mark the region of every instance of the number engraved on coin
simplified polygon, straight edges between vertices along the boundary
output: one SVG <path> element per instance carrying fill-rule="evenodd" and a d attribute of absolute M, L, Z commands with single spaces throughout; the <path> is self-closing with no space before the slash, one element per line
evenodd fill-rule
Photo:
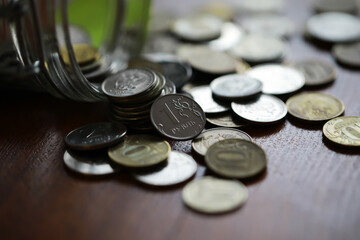
<path fill-rule="evenodd" d="M 323 132 L 326 138 L 333 142 L 346 146 L 355 146 L 360 147 L 360 116 L 344 116 L 342 117 L 338 117 L 328 121 L 323 128 Z"/>

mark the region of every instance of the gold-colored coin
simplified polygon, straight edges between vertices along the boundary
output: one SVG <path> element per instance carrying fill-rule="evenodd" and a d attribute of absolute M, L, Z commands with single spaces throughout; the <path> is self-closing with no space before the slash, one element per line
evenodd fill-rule
<path fill-rule="evenodd" d="M 326 123 L 323 127 L 323 133 L 327 139 L 335 143 L 345 146 L 360 147 L 360 116 L 344 116 L 342 117 L 338 117 L 331 120 Z"/>
<path fill-rule="evenodd" d="M 247 71 L 251 69 L 251 66 L 247 63 L 244 61 L 240 60 L 236 60 L 236 72 L 239 74 L 243 74 Z"/>
<path fill-rule="evenodd" d="M 182 192 L 182 195 L 184 203 L 191 208 L 197 211 L 205 213 L 212 214 L 227 212 L 235 209 L 239 207 L 245 203 L 248 197 L 248 193 L 247 189 L 241 182 L 234 180 L 228 180 L 220 179 L 213 177 L 208 176 L 197 180 L 192 181 L 185 186 Z"/>
<path fill-rule="evenodd" d="M 111 148 L 109 148 L 108 153 L 110 159 L 119 164 L 129 167 L 145 167 L 154 165 L 166 160 L 171 150 L 171 148 L 168 142 L 156 136 L 141 134 L 137 135 L 132 135 L 126 136 L 124 141 L 120 144 Z"/>
<path fill-rule="evenodd" d="M 240 139 L 226 139 L 213 144 L 209 147 L 205 155 L 205 161 L 207 166 L 214 172 L 224 177 L 235 178 L 245 178 L 254 176 L 259 173 L 263 171 L 266 167 L 267 158 L 265 153 L 261 147 L 254 143 L 246 140 Z"/>
<path fill-rule="evenodd" d="M 74 44 L 72 45 L 75 57 L 76 60 L 79 65 L 84 65 L 89 64 L 89 63 L 98 61 L 100 59 L 100 55 L 98 51 L 95 48 L 88 44 Z M 64 62 L 68 65 L 70 64 L 70 60 L 69 55 L 67 50 L 65 46 L 61 47 L 60 52 L 62 56 Z"/>
<path fill-rule="evenodd" d="M 289 113 L 293 116 L 299 119 L 307 121 L 325 121 L 339 116 L 344 113 L 345 107 L 342 101 L 335 97 L 327 94 L 314 92 L 304 93 L 296 95 L 288 99 L 286 103 Z"/>

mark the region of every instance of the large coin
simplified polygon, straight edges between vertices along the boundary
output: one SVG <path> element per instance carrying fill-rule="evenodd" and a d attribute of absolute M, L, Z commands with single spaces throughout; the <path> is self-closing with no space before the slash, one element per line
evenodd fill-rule
<path fill-rule="evenodd" d="M 234 114 L 230 112 L 225 112 L 227 113 L 217 114 L 213 116 L 207 116 L 207 121 L 212 124 L 219 127 L 225 127 L 236 128 L 243 127 L 249 125 L 248 123 L 240 120 Z"/>
<path fill-rule="evenodd" d="M 230 49 L 234 46 L 242 39 L 244 35 L 244 31 L 238 26 L 233 23 L 229 22 L 223 24 L 221 32 L 221 36 L 217 39 L 213 40 L 208 43 L 208 45 L 211 49 L 219 51 L 226 51 Z"/>
<path fill-rule="evenodd" d="M 266 167 L 267 158 L 265 153 L 262 148 L 254 143 L 247 140 L 239 139 L 226 139 L 215 143 L 209 147 L 205 155 L 205 161 L 207 166 L 214 172 L 224 177 L 233 178 L 246 178 L 254 176 L 263 171 Z"/>
<path fill-rule="evenodd" d="M 340 12 L 353 13 L 357 11 L 358 9 L 358 5 L 356 0 L 340 0 L 342 1 L 336 0 L 318 0 L 314 2 L 314 6 L 317 11 L 320 12 Z"/>
<path fill-rule="evenodd" d="M 79 65 L 84 65 L 96 61 L 100 59 L 100 55 L 98 51 L 95 48 L 88 44 L 74 44 L 72 45 L 74 54 L 76 60 Z M 69 54 L 64 46 L 60 50 L 63 59 L 66 64 L 70 64 L 70 61 Z"/>
<path fill-rule="evenodd" d="M 299 71 L 293 68 L 284 66 L 277 64 L 264 64 L 266 65 L 261 65 L 251 68 L 246 74 L 254 78 L 259 80 L 263 83 L 263 87 L 262 92 L 266 94 L 280 95 L 292 93 L 300 89 L 304 86 L 305 82 L 305 78 L 303 74 Z"/>
<path fill-rule="evenodd" d="M 224 104 L 219 103 L 214 100 L 212 96 L 212 92 L 209 86 L 203 86 L 205 85 L 197 87 L 192 88 L 189 92 L 194 99 L 201 107 L 206 114 L 215 114 L 220 113 L 227 112 L 230 108 Z"/>
<path fill-rule="evenodd" d="M 119 164 L 128 167 L 145 167 L 154 165 L 166 160 L 171 150 L 169 143 L 159 137 L 148 135 L 140 134 L 138 135 L 131 135 L 127 136 L 122 143 L 111 148 L 109 148 L 108 153 L 110 159 Z"/>
<path fill-rule="evenodd" d="M 186 140 L 191 139 L 195 137 L 200 134 L 205 126 L 206 120 L 205 114 L 200 106 L 197 102 L 190 98 L 186 96 L 179 94 L 170 94 L 161 97 L 156 100 L 152 105 L 150 113 L 151 121 L 155 129 L 162 135 L 169 138 L 176 140 Z"/>
<path fill-rule="evenodd" d="M 360 147 L 360 116 L 344 116 L 342 117 L 338 117 L 328 121 L 323 127 L 323 133 L 327 139 L 335 143 L 345 146 L 351 146 Z"/>
<path fill-rule="evenodd" d="M 338 44 L 333 47 L 332 52 L 333 56 L 340 62 L 346 65 L 354 67 L 360 67 L 360 42 L 355 42 L 357 43 L 343 44 Z"/>
<path fill-rule="evenodd" d="M 354 41 L 360 39 L 360 20 L 356 17 L 349 14 L 337 12 L 331 12 L 327 13 L 323 13 L 310 17 L 307 22 L 306 27 L 307 32 L 313 37 L 320 40 L 328 42 L 345 42 Z"/>
<path fill-rule="evenodd" d="M 213 144 L 222 140 L 227 139 L 231 139 L 235 138 L 244 139 L 252 142 L 252 138 L 246 133 L 240 130 L 229 128 L 212 128 L 214 129 L 207 130 L 203 132 L 197 137 L 192 141 L 192 147 L 194 151 L 200 155 L 205 156 L 206 153 L 209 147 Z"/>
<path fill-rule="evenodd" d="M 210 87 L 212 92 L 217 98 L 227 100 L 237 100 L 249 98 L 253 97 L 258 94 L 262 92 L 262 82 L 256 79 L 246 75 L 236 74 L 232 74 L 230 75 L 226 75 L 215 79 L 211 82 Z"/>
<path fill-rule="evenodd" d="M 78 128 L 74 130 L 67 134 L 64 140 L 66 145 L 70 148 L 80 150 L 91 150 L 103 148 L 108 147 L 114 145 L 118 143 L 122 140 L 126 133 L 127 129 L 124 125 L 120 124 L 115 124 L 108 122 L 100 122 L 86 125 Z"/>
<path fill-rule="evenodd" d="M 295 68 L 303 73 L 305 78 L 305 85 L 308 86 L 316 86 L 326 84 L 331 82 L 335 80 L 336 76 L 336 67 L 332 64 L 331 63 L 319 60 L 312 59 L 308 59 L 308 60 L 299 61 L 294 63 L 293 65 Z"/>
<path fill-rule="evenodd" d="M 234 113 L 244 120 L 254 123 L 259 124 L 268 124 L 277 123 L 285 117 L 287 113 L 287 109 L 285 104 L 279 98 L 269 95 L 261 95 L 259 98 L 249 102 L 244 103 L 240 103 L 232 102 L 231 106 Z"/>
<path fill-rule="evenodd" d="M 197 211 L 210 214 L 222 213 L 230 211 L 235 209 L 239 207 L 245 203 L 248 197 L 248 193 L 247 189 L 243 184 L 238 181 L 234 180 L 225 180 L 207 176 L 189 183 L 185 186 L 182 192 L 182 197 L 185 204 L 189 207 Z"/>
<path fill-rule="evenodd" d="M 114 173 L 120 171 L 120 167 L 116 166 L 109 165 L 109 159 L 106 153 L 102 151 L 98 152 L 86 152 L 76 153 L 72 151 L 65 151 L 63 158 L 66 166 L 70 169 L 76 172 L 87 175 L 102 175 Z"/>
<path fill-rule="evenodd" d="M 325 121 L 339 116 L 344 113 L 345 107 L 342 101 L 335 97 L 327 94 L 315 92 L 306 93 L 298 94 L 288 99 L 286 103 L 289 113 L 293 116 L 300 119 L 308 121 Z"/>
<path fill-rule="evenodd" d="M 171 151 L 168 157 L 167 161 L 167 165 L 160 170 L 154 172 L 136 173 L 133 174 L 137 180 L 150 185 L 161 186 L 167 186 L 177 184 L 185 181 L 194 175 L 197 169 L 197 165 L 194 159 L 190 156 L 184 153 L 176 151 Z"/>

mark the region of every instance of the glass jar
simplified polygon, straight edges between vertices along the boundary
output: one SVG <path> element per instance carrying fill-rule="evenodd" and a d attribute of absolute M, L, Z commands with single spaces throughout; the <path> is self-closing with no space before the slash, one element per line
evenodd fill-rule
<path fill-rule="evenodd" d="M 126 68 L 128 59 L 139 54 L 144 43 L 149 15 L 150 0 L 20 0 L 3 0 L 0 4 L 0 88 L 18 87 L 35 90 L 46 91 L 57 97 L 90 102 L 105 100 L 105 96 L 101 91 L 100 82 L 91 82 L 81 70 L 75 58 L 73 45 L 80 42 L 89 44 L 98 50 L 100 58 L 101 67 L 98 71 L 103 77 L 107 74 L 114 73 L 122 69 Z M 64 58 L 69 59 L 65 64 Z"/>

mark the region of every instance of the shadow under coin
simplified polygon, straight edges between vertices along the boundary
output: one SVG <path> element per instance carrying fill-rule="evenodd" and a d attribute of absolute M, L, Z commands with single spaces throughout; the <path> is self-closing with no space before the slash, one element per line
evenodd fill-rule
<path fill-rule="evenodd" d="M 247 186 L 250 185 L 256 184 L 262 181 L 266 178 L 267 174 L 267 168 L 266 168 L 254 176 L 246 178 L 239 179 L 235 179 L 241 182 Z M 207 176 L 218 177 L 216 178 L 232 179 L 230 178 L 225 178 L 221 176 L 218 175 L 210 170 L 211 169 L 206 168 L 205 172 L 203 177 Z"/>
<path fill-rule="evenodd" d="M 322 141 L 327 148 L 332 151 L 343 154 L 350 155 L 359 155 L 359 159 L 360 157 L 360 147 L 345 146 L 338 144 L 334 143 L 329 140 L 323 135 L 322 137 Z"/>
<path fill-rule="evenodd" d="M 313 122 L 301 120 L 294 117 L 290 115 L 288 115 L 288 119 L 290 123 L 291 124 L 296 127 L 304 129 L 313 131 L 317 131 L 319 130 L 321 131 L 323 126 L 326 121 Z"/>

